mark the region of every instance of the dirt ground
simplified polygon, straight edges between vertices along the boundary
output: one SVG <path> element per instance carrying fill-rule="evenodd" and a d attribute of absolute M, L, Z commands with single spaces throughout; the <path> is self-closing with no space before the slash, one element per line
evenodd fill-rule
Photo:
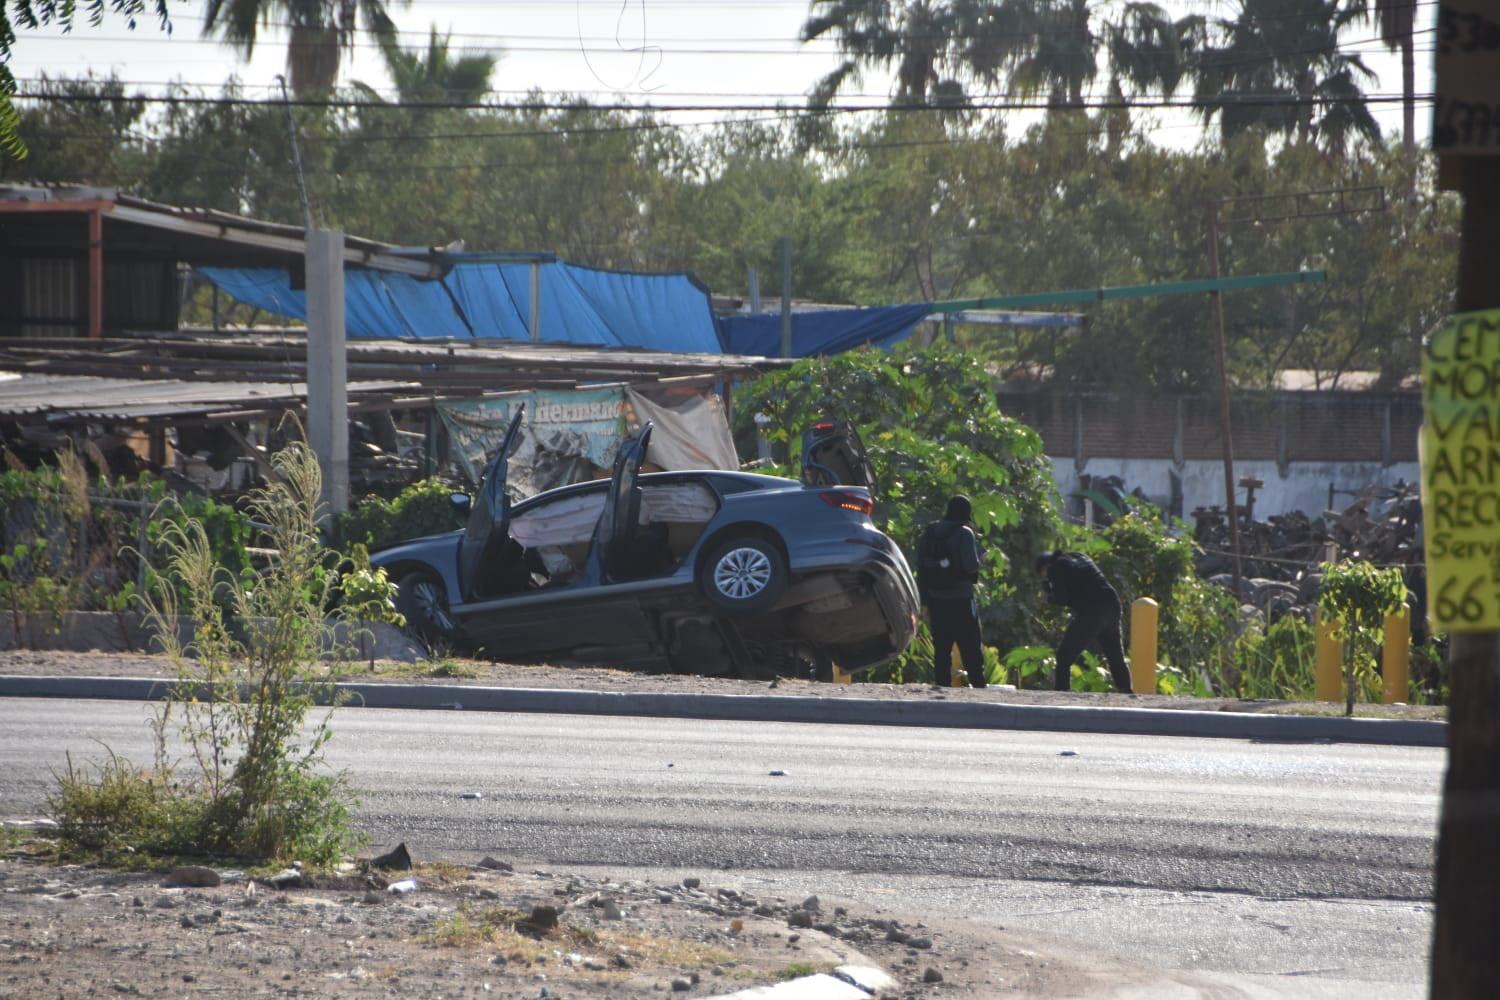
<path fill-rule="evenodd" d="M 899 685 L 860 683 L 842 685 L 783 678 L 774 682 L 635 672 L 603 668 L 505 664 L 473 660 L 449 659 L 424 663 L 377 662 L 375 672 L 362 663 L 340 674 L 341 679 L 363 682 L 430 683 L 545 689 L 595 690 L 613 692 L 661 692 L 869 698 L 924 701 L 943 700 L 1052 705 L 1074 705 L 1287 714 L 1343 714 L 1343 704 L 1145 695 L 1134 698 L 1122 695 L 1023 690 L 1007 687 L 938 689 L 926 684 Z M 0 650 L 0 675 L 169 677 L 172 669 L 164 657 L 124 653 Z M 1443 706 L 1393 706 L 1356 704 L 1355 715 L 1363 717 L 1442 719 L 1447 715 Z"/>
<path fill-rule="evenodd" d="M 898 997 L 1105 996 L 1163 985 L 1153 972 L 1072 953 L 1058 942 L 961 922 L 925 923 L 911 916 L 867 913 L 833 900 L 756 899 L 736 887 L 684 877 L 663 885 L 439 862 L 397 872 L 359 871 L 307 878 L 307 885 L 277 889 L 261 879 L 217 867 L 222 885 L 193 888 L 174 886 L 168 873 L 125 872 L 48 861 L 48 840 L 12 830 L 0 858 L 0 996 L 23 998 L 106 996 L 301 996 L 585 998 L 593 997 L 716 996 L 846 966 L 882 968 L 897 984 L 878 995 Z M 401 894 L 394 889 L 409 877 L 416 888 Z"/>

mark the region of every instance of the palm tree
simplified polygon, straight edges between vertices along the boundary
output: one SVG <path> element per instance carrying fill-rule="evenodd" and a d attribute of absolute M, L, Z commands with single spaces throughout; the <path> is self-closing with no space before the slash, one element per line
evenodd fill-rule
<path fill-rule="evenodd" d="M 1151 92 L 1170 97 L 1183 84 L 1193 68 L 1192 58 L 1203 43 L 1207 23 L 1201 15 L 1191 15 L 1173 20 L 1162 6 L 1152 3 L 1132 2 L 1126 4 L 1119 19 L 1105 25 L 1104 41 L 1113 91 L 1121 94 Z"/>
<path fill-rule="evenodd" d="M 886 69 L 895 64 L 893 103 L 901 105 L 961 105 L 966 98 L 961 76 L 987 83 L 998 83 L 1003 56 L 993 48 L 1003 21 L 998 15 L 1005 4 L 966 0 L 911 0 L 905 3 L 888 0 L 812 0 L 809 15 L 799 34 L 804 43 L 827 37 L 837 40 L 846 56 L 840 66 L 817 83 L 809 99 L 813 107 L 826 107 L 844 85 L 858 82 L 865 67 Z"/>
<path fill-rule="evenodd" d="M 1339 51 L 1338 36 L 1361 12 L 1339 0 L 1242 0 L 1238 16 L 1213 23 L 1218 42 L 1203 45 L 1196 60 L 1198 114 L 1207 122 L 1217 116 L 1224 140 L 1256 125 L 1294 136 L 1300 141 L 1318 141 L 1328 150 L 1340 153 L 1355 134 L 1378 141 L 1379 128 L 1364 102 L 1361 84 L 1374 78 L 1359 56 Z"/>
<path fill-rule="evenodd" d="M 1415 152 L 1415 92 L 1414 37 L 1417 0 L 1374 0 L 1373 18 L 1378 28 L 1382 40 L 1389 50 L 1400 50 L 1402 71 L 1403 115 L 1403 148 L 1409 159 Z"/>
<path fill-rule="evenodd" d="M 490 91 L 490 81 L 500 58 L 499 52 L 484 51 L 453 57 L 450 47 L 451 34 L 440 36 L 433 24 L 426 51 L 402 49 L 393 37 L 382 37 L 380 41 L 382 56 L 401 103 L 416 103 L 446 100 L 474 102 Z M 374 88 L 357 81 L 353 85 L 370 98 L 378 100 Z"/>
<path fill-rule="evenodd" d="M 394 34 L 395 27 L 388 14 L 385 0 L 207 0 L 204 23 L 205 34 L 215 34 L 248 59 L 252 54 L 261 27 L 276 24 L 290 28 L 287 63 L 291 89 L 300 97 L 327 91 L 336 82 L 344 49 L 351 45 L 362 20 L 365 29 L 383 38 Z M 408 0 L 395 0 L 403 6 Z"/>
<path fill-rule="evenodd" d="M 1008 50 L 1009 81 L 1011 88 L 1027 96 L 1047 92 L 1050 105 L 1081 104 L 1085 92 L 1097 75 L 1102 38 L 1093 31 L 1090 0 L 1009 0 L 1004 6 L 1007 10 L 1007 26 L 1012 32 L 1013 43 Z"/>
<path fill-rule="evenodd" d="M 1026 95 L 1045 94 L 1051 105 L 1080 105 L 1100 72 L 1101 55 L 1110 69 L 1112 95 L 1151 90 L 1176 91 L 1190 66 L 1187 56 L 1203 33 L 1203 18 L 1189 16 L 1174 22 L 1161 7 L 1149 2 L 1127 2 L 1118 21 L 1100 22 L 1098 0 L 914 0 L 902 4 L 881 0 L 814 0 L 801 40 L 835 37 L 847 55 L 844 62 L 816 85 L 810 103 L 824 107 L 846 83 L 857 81 L 864 67 L 895 68 L 896 88 L 892 99 L 899 104 L 962 104 L 965 80 L 991 86 L 1004 82 L 1015 92 Z"/>

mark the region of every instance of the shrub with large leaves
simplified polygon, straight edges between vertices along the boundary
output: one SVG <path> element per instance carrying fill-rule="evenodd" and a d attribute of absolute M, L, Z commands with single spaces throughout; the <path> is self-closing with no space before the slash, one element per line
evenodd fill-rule
<path fill-rule="evenodd" d="M 767 435 L 789 458 L 778 471 L 794 475 L 802 431 L 820 418 L 848 419 L 859 429 L 878 481 L 875 522 L 913 557 L 920 532 L 928 523 L 941 517 L 948 497 L 963 492 L 973 500 L 976 532 L 986 557 L 981 570 L 981 615 L 988 641 L 1006 648 L 1040 638 L 1037 615 L 1040 594 L 1030 571 L 1035 557 L 1057 536 L 1060 524 L 1057 491 L 1038 433 L 999 410 L 991 375 L 975 357 L 955 350 L 901 348 L 894 351 L 865 350 L 800 361 L 791 368 L 764 376 L 737 394 L 741 434 L 751 434 L 754 414 L 770 417 Z"/>

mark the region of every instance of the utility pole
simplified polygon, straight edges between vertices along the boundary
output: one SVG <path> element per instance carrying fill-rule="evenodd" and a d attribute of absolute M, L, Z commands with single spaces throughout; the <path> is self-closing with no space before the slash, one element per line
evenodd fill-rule
<path fill-rule="evenodd" d="M 318 459 L 323 478 L 323 501 L 330 513 L 340 513 L 348 509 L 349 477 L 347 375 L 344 275 L 343 271 L 344 237 L 342 232 L 317 229 L 306 232 L 307 382 L 308 443 Z"/>
<path fill-rule="evenodd" d="M 1236 207 L 1240 209 L 1223 220 L 1226 224 L 1245 223 L 1261 224 L 1275 221 L 1330 217 L 1385 210 L 1385 191 L 1380 185 L 1225 198 L 1208 203 L 1206 208 L 1211 276 L 1216 281 L 1221 278 L 1219 257 L 1220 207 Z M 1241 595 L 1242 567 L 1241 541 L 1233 461 L 1230 382 L 1228 375 L 1223 313 L 1223 290 L 1211 290 L 1215 325 L 1215 341 L 1220 393 L 1220 429 L 1223 442 L 1223 458 L 1226 504 L 1231 544 L 1233 585 L 1237 601 Z"/>
<path fill-rule="evenodd" d="M 285 77 L 279 75 L 275 78 L 281 91 L 298 191 L 303 212 L 305 228 L 310 231 L 315 227 L 307 190 L 297 133 Z"/>
<path fill-rule="evenodd" d="M 1464 605 L 1475 587 L 1483 614 L 1470 618 L 1472 631 L 1455 626 L 1450 633 L 1450 701 L 1448 723 L 1448 767 L 1445 775 L 1436 864 L 1434 937 L 1431 964 L 1430 996 L 1466 1000 L 1492 997 L 1500 975 L 1500 949 L 1495 948 L 1495 929 L 1500 923 L 1500 667 L 1500 563 L 1488 563 L 1470 585 L 1460 578 L 1451 591 L 1464 590 Z M 1439 156 L 1439 187 L 1459 190 L 1463 203 L 1455 311 L 1461 321 L 1466 313 L 1500 309 L 1500 255 L 1494 252 L 1494 234 L 1500 227 L 1500 150 L 1493 144 L 1491 127 L 1473 129 L 1480 111 L 1489 127 L 1491 108 L 1500 103 L 1500 60 L 1491 47 L 1463 44 L 1439 30 L 1432 143 Z M 1440 0 L 1439 29 L 1462 23 L 1487 38 L 1500 37 L 1500 0 Z M 1467 467 L 1456 484 L 1479 509 L 1496 503 L 1500 483 L 1469 474 Z M 1464 397 L 1477 419 L 1500 420 L 1500 379 L 1491 378 L 1478 398 Z M 1431 523 L 1432 505 L 1426 501 L 1440 479 L 1427 447 L 1440 431 L 1424 429 L 1424 519 Z M 1482 333 L 1463 352 L 1487 371 L 1496 351 L 1493 342 Z M 1430 596 L 1442 595 L 1429 529 L 1427 566 Z M 1436 380 L 1423 386 L 1424 398 L 1436 406 L 1441 397 Z M 1482 330 L 1500 325 L 1500 316 L 1482 318 L 1474 325 Z M 1452 609 L 1433 604 L 1434 623 Z M 1424 368 L 1437 360 L 1429 349 Z M 1461 360 L 1456 351 L 1445 360 Z"/>
<path fill-rule="evenodd" d="M 343 232 L 317 229 L 305 181 L 297 134 L 284 77 L 279 77 L 298 190 L 304 217 L 304 264 L 307 328 L 306 441 L 318 460 L 322 478 L 322 501 L 328 513 L 342 513 L 348 509 L 349 485 L 347 373 Z"/>
<path fill-rule="evenodd" d="M 1215 341 L 1220 393 L 1220 423 L 1227 516 L 1231 543 L 1233 587 L 1236 601 L 1242 602 L 1242 569 L 1238 510 L 1233 468 L 1233 452 L 1230 385 L 1228 373 L 1223 313 L 1223 292 L 1217 289 L 1211 292 L 1215 324 Z M 1218 204 L 1211 202 L 1207 207 L 1209 238 L 1210 273 L 1213 280 L 1221 277 L 1218 250 L 1219 237 L 1218 220 Z"/>

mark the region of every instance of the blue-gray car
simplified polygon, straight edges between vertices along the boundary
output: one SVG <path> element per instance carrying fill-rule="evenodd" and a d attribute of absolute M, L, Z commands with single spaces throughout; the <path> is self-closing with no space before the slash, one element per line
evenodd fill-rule
<path fill-rule="evenodd" d="M 516 414 L 473 499 L 457 493 L 454 502 L 468 509 L 464 530 L 409 541 L 375 553 L 371 560 L 399 584 L 398 606 L 411 633 L 427 644 L 507 660 L 597 663 L 702 674 L 830 676 L 835 665 L 851 673 L 878 665 L 901 653 L 914 636 L 919 606 L 915 583 L 900 548 L 871 523 L 873 481 L 856 433 L 848 424 L 820 423 L 804 437 L 803 482 L 747 472 L 708 470 L 641 474 L 653 430 L 649 423 L 619 447 L 611 478 L 554 489 L 512 504 L 505 491 L 508 457 L 525 411 Z"/>

